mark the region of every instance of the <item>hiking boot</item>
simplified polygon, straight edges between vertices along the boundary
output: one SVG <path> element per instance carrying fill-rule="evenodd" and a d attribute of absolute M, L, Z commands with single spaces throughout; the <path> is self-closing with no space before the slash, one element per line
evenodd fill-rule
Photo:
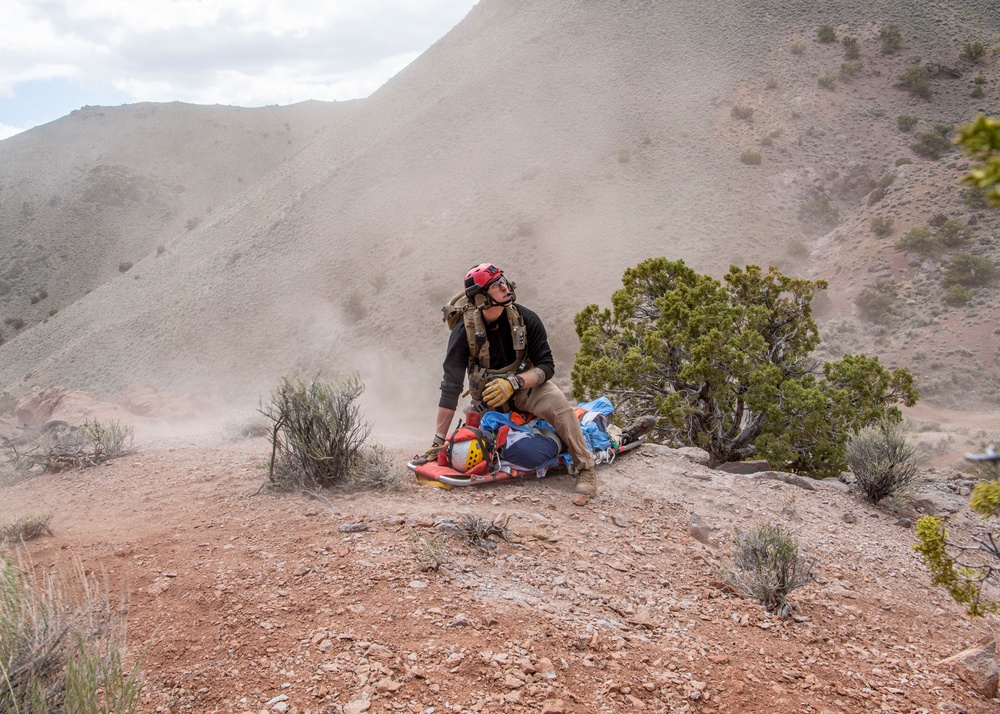
<path fill-rule="evenodd" d="M 579 470 L 576 477 L 574 492 L 587 497 L 594 497 L 597 493 L 597 478 L 595 466 L 592 466 L 587 468 Z"/>
<path fill-rule="evenodd" d="M 622 432 L 622 436 L 620 442 L 621 446 L 634 442 L 646 436 L 651 433 L 656 424 L 656 420 L 654 416 L 647 415 L 638 418 L 626 429 Z"/>

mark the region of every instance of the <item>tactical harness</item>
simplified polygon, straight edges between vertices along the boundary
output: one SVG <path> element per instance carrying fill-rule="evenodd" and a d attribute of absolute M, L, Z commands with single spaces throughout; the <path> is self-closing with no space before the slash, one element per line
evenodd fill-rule
<path fill-rule="evenodd" d="M 515 357 L 513 362 L 499 369 L 491 369 L 489 342 L 487 336 L 487 329 L 482 313 L 483 308 L 471 305 L 464 292 L 457 295 L 442 308 L 444 322 L 453 330 L 463 320 L 469 348 L 469 362 L 468 367 L 469 389 L 466 393 L 472 396 L 474 403 L 480 404 L 482 400 L 482 393 L 488 382 L 494 379 L 523 372 L 533 367 L 527 357 L 527 336 L 523 318 L 513 304 L 505 306 L 504 310 L 510 326 Z"/>

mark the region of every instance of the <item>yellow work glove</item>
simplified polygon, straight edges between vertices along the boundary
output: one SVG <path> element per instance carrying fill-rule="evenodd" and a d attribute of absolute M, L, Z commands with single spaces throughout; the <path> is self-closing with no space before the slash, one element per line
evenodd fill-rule
<path fill-rule="evenodd" d="M 425 461 L 433 461 L 437 459 L 437 454 L 443 447 L 445 443 L 445 437 L 435 434 L 432 444 L 424 454 L 423 457 Z"/>
<path fill-rule="evenodd" d="M 497 408 L 503 405 L 512 397 L 519 387 L 516 375 L 505 378 L 499 378 L 492 381 L 487 385 L 483 392 L 483 401 L 491 408 Z"/>

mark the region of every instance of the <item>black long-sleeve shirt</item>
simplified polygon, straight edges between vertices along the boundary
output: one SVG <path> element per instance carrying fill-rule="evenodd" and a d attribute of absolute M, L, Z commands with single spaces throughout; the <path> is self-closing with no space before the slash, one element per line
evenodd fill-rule
<path fill-rule="evenodd" d="M 469 347 L 464 320 L 453 329 L 450 336 L 446 355 L 443 365 L 443 375 L 439 407 L 455 410 L 462 392 L 470 359 Z M 546 381 L 553 377 L 555 369 L 554 360 L 543 323 L 536 313 L 518 304 L 514 304 L 524 320 L 527 340 L 527 357 L 533 365 L 544 372 Z M 512 363 L 516 357 L 509 321 L 505 309 L 496 322 L 487 324 L 487 337 L 489 346 L 491 369 L 500 369 Z"/>

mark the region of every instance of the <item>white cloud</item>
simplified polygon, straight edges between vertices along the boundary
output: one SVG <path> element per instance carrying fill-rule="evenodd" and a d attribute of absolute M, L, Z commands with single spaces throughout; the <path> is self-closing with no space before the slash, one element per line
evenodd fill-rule
<path fill-rule="evenodd" d="M 0 123 L 0 140 L 8 138 L 22 132 L 26 128 L 10 126 L 6 124 Z"/>
<path fill-rule="evenodd" d="M 473 0 L 260 0 L 6 0 L 0 36 L 0 98 L 17 97 L 19 83 L 65 77 L 82 85 L 113 87 L 133 101 L 182 101 L 253 106 L 315 99 L 332 100 L 367 96 L 443 35 L 472 8 Z M 0 121 L 18 124 L 18 118 L 0 114 Z"/>

